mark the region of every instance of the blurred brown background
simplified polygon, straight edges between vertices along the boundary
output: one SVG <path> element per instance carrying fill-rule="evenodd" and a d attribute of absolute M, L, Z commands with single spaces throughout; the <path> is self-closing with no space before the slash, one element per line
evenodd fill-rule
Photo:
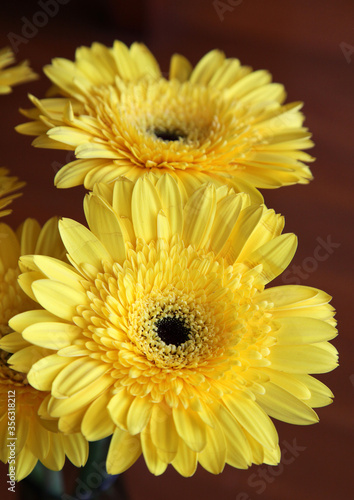
<path fill-rule="evenodd" d="M 299 249 L 285 279 L 290 283 L 301 273 L 300 283 L 324 289 L 333 296 L 339 325 L 339 336 L 334 342 L 340 353 L 340 368 L 319 378 L 333 390 L 335 397 L 333 405 L 319 410 L 320 423 L 310 427 L 300 427 L 276 422 L 282 448 L 297 445 L 297 449 L 287 454 L 294 459 L 285 461 L 278 467 L 255 466 L 244 472 L 227 466 L 222 474 L 215 477 L 199 467 L 193 478 L 183 479 L 170 466 L 164 475 L 156 478 L 149 473 L 142 459 L 123 475 L 130 500 L 192 500 L 196 498 L 230 500 L 328 500 L 353 498 L 352 472 L 354 379 L 352 317 L 352 255 L 353 189 L 352 162 L 354 39 L 354 2 L 350 0 L 299 0 L 295 2 L 288 0 L 182 0 L 176 1 L 150 0 L 108 1 L 57 0 L 58 12 L 52 17 L 39 16 L 48 0 L 3 2 L 0 23 L 0 47 L 8 45 L 10 33 L 24 37 L 17 47 L 17 60 L 29 59 L 37 72 L 54 57 L 60 56 L 72 59 L 77 46 L 99 41 L 110 46 L 115 38 L 129 44 L 135 40 L 145 42 L 156 56 L 163 71 L 167 71 L 170 55 L 179 51 L 195 63 L 209 50 L 218 48 L 256 69 L 266 68 L 273 74 L 274 80 L 285 84 L 289 101 L 300 100 L 305 102 L 306 124 L 312 132 L 316 146 L 311 152 L 317 159 L 311 168 L 316 179 L 307 186 L 296 186 L 263 192 L 267 205 L 286 216 L 286 229 L 299 235 Z M 23 197 L 13 203 L 14 213 L 5 221 L 15 226 L 29 215 L 43 221 L 56 214 L 83 220 L 82 205 L 83 189 L 58 190 L 53 187 L 53 177 L 59 166 L 69 160 L 65 152 L 35 149 L 30 146 L 30 138 L 18 135 L 12 128 L 22 121 L 18 107 L 29 107 L 27 91 L 41 98 L 49 84 L 43 76 L 40 81 L 17 87 L 11 95 L 1 97 L 0 163 L 27 182 Z M 313 254 L 321 240 L 337 244 L 328 249 L 326 261 L 317 262 Z M 8 492 L 5 483 L 6 468 L 2 466 L 2 498 L 19 498 L 20 486 L 15 495 Z M 34 20 L 43 26 L 31 29 Z M 66 471 L 69 476 L 75 473 L 69 466 Z M 278 277 L 278 285 L 285 281 Z"/>

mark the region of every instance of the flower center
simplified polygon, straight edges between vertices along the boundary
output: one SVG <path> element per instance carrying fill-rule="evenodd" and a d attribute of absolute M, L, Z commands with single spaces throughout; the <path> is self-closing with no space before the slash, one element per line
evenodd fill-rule
<path fill-rule="evenodd" d="M 183 140 L 186 139 L 186 135 L 176 131 L 175 131 L 156 130 L 155 129 L 154 134 L 157 138 L 161 139 L 166 142 Z"/>
<path fill-rule="evenodd" d="M 174 345 L 178 347 L 189 339 L 190 331 L 183 320 L 173 317 L 166 317 L 156 322 L 157 333 L 159 337 L 165 344 L 170 345 Z"/>

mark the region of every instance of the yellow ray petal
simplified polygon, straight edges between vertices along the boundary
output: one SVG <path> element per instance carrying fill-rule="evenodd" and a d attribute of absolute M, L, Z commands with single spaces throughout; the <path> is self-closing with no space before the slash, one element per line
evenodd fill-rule
<path fill-rule="evenodd" d="M 167 408 L 163 409 L 160 404 L 154 404 L 150 421 L 150 432 L 152 441 L 157 450 L 158 455 L 164 462 L 168 463 L 172 461 L 176 455 L 178 447 L 179 439 L 172 417 L 171 411 Z"/>
<path fill-rule="evenodd" d="M 83 264 L 89 264 L 101 272 L 103 271 L 102 262 L 106 261 L 113 264 L 111 256 L 99 240 L 86 228 L 80 224 L 70 219 L 62 219 L 59 223 L 59 229 L 64 244 L 71 258 L 79 268 Z M 93 274 L 92 277 L 95 278 L 97 274 Z"/>
<path fill-rule="evenodd" d="M 178 451 L 175 457 L 172 462 L 173 467 L 184 477 L 189 477 L 193 475 L 196 469 L 197 465 L 197 453 L 191 450 L 182 439 L 179 439 Z"/>
<path fill-rule="evenodd" d="M 130 406 L 127 416 L 127 429 L 130 434 L 133 435 L 137 434 L 143 431 L 150 419 L 151 414 L 153 405 L 150 400 L 150 396 L 143 398 L 135 397 Z"/>
<path fill-rule="evenodd" d="M 88 305 L 88 299 L 85 293 L 74 289 L 63 283 L 56 281 L 52 281 L 48 279 L 44 279 L 33 282 L 32 289 L 37 301 L 46 309 L 50 312 L 61 318 L 71 321 L 73 317 L 77 314 L 77 306 L 82 305 Z"/>
<path fill-rule="evenodd" d="M 319 342 L 333 339 L 337 333 L 337 329 L 325 322 L 317 319 L 302 317 L 295 317 L 284 317 L 276 320 L 276 323 L 279 328 L 274 334 L 277 340 L 277 345 L 283 345 L 306 344 Z"/>
<path fill-rule="evenodd" d="M 179 54 L 174 54 L 171 59 L 170 63 L 169 78 L 174 79 L 175 78 L 182 83 L 188 80 L 193 68 L 190 62 L 183 56 Z"/>
<path fill-rule="evenodd" d="M 136 237 L 141 237 L 147 242 L 157 238 L 157 215 L 162 208 L 161 202 L 156 189 L 152 184 L 149 179 L 145 177 L 146 178 L 140 178 L 135 185 L 132 197 L 132 220 Z"/>
<path fill-rule="evenodd" d="M 225 56 L 221 51 L 217 50 L 212 50 L 202 57 L 193 70 L 190 76 L 190 82 L 195 83 L 204 84 L 204 85 L 208 84 L 210 80 L 213 76 L 215 72 L 222 64 L 224 62 Z"/>
<path fill-rule="evenodd" d="M 104 375 L 87 386 L 83 389 L 64 399 L 56 399 L 52 398 L 48 404 L 48 410 L 52 417 L 60 417 L 76 411 L 84 407 L 94 400 L 108 388 L 112 385 L 112 379 L 110 375 Z"/>
<path fill-rule="evenodd" d="M 210 236 L 210 246 L 213 251 L 223 257 L 229 253 L 232 242 L 229 238 L 234 229 L 245 200 L 245 195 L 239 194 L 225 197 L 218 203 L 215 217 Z"/>
<path fill-rule="evenodd" d="M 62 436 L 63 444 L 65 453 L 70 461 L 77 467 L 81 467 L 85 465 L 87 461 L 89 449 L 88 444 L 81 434 L 75 434 L 74 435 Z"/>
<path fill-rule="evenodd" d="M 58 350 L 69 345 L 81 335 L 82 330 L 77 326 L 70 324 L 55 322 L 40 322 L 42 323 L 32 324 L 23 331 L 23 338 L 33 344 L 49 349 Z"/>
<path fill-rule="evenodd" d="M 225 466 L 226 454 L 227 449 L 226 446 L 226 441 L 222 427 L 216 419 L 213 430 L 209 426 L 206 428 L 207 436 L 207 444 L 203 450 L 198 455 L 198 460 L 202 466 L 208 471 L 213 474 L 217 474 L 221 473 Z"/>
<path fill-rule="evenodd" d="M 100 360 L 91 359 L 87 357 L 84 357 L 74 360 L 64 368 L 62 369 L 53 382 L 51 391 L 53 396 L 57 398 L 61 398 L 71 396 L 84 389 L 95 381 L 99 382 L 103 375 L 109 371 L 109 365 L 102 364 Z"/>
<path fill-rule="evenodd" d="M 297 245 L 297 237 L 293 234 L 284 234 L 277 237 L 251 253 L 244 262 L 247 265 L 251 268 L 255 267 L 259 264 L 262 264 L 263 270 L 261 274 L 263 277 L 265 284 L 276 278 L 290 263 L 295 253 Z"/>
<path fill-rule="evenodd" d="M 280 387 L 271 382 L 265 384 L 266 394 L 257 394 L 256 399 L 262 408 L 272 417 L 282 421 L 297 425 L 307 425 L 315 423 L 319 420 L 316 413 L 306 404 L 295 397 Z"/>
<path fill-rule="evenodd" d="M 126 257 L 124 239 L 123 233 L 118 219 L 116 215 L 103 200 L 98 197 L 93 195 L 90 195 L 85 198 L 85 212 L 88 223 L 91 230 L 103 244 L 115 262 L 122 263 Z"/>
<path fill-rule="evenodd" d="M 311 396 L 306 402 L 309 406 L 316 408 L 325 406 L 331 404 L 334 396 L 330 389 L 324 384 L 310 375 L 296 375 L 297 379 L 302 383 L 309 389 Z"/>
<path fill-rule="evenodd" d="M 107 408 L 114 423 L 122 429 L 125 430 L 127 429 L 127 417 L 129 409 L 134 399 L 129 393 L 124 390 L 122 390 L 113 396 L 108 405 Z"/>
<path fill-rule="evenodd" d="M 151 439 L 150 431 L 148 425 L 140 435 L 141 439 L 141 444 L 142 450 L 146 464 L 150 472 L 156 476 L 160 475 L 165 471 L 167 467 L 167 463 L 161 460 L 153 443 Z"/>
<path fill-rule="evenodd" d="M 107 457 L 107 472 L 110 474 L 119 474 L 127 470 L 130 466 L 134 464 L 141 454 L 141 446 L 139 437 L 135 436 L 131 436 L 126 432 L 118 428 L 116 428 L 111 441 Z"/>
<path fill-rule="evenodd" d="M 55 378 L 67 364 L 71 363 L 71 359 L 62 357 L 57 355 L 58 354 L 53 354 L 37 361 L 32 367 L 27 377 L 30 384 L 35 388 L 39 390 L 46 391 L 50 391 L 51 389 L 52 383 Z"/>
<path fill-rule="evenodd" d="M 181 234 L 182 230 L 182 202 L 181 193 L 177 183 L 171 175 L 162 175 L 159 179 L 156 185 L 160 199 L 162 203 L 162 207 L 164 212 L 168 218 L 172 233 L 173 234 Z"/>
<path fill-rule="evenodd" d="M 201 452 L 207 443 L 206 430 L 206 424 L 202 421 L 197 412 L 193 411 L 186 411 L 181 404 L 178 408 L 173 408 L 173 417 L 177 432 L 180 438 L 184 440 L 188 447 L 197 452 Z"/>
<path fill-rule="evenodd" d="M 226 461 L 231 465 L 238 468 L 245 469 L 252 463 L 252 452 L 249 443 L 246 438 L 242 428 L 229 411 L 225 408 L 221 407 L 218 414 L 218 418 L 223 427 L 227 450 L 226 455 Z"/>
<path fill-rule="evenodd" d="M 270 448 L 274 448 L 278 442 L 278 436 L 274 425 L 266 414 L 256 403 L 249 399 L 246 399 L 244 395 L 241 393 L 236 395 L 229 395 L 224 397 L 223 401 L 228 409 L 241 425 L 263 446 Z"/>
<path fill-rule="evenodd" d="M 276 345 L 272 347 L 269 357 L 268 358 L 271 363 L 272 368 L 278 370 L 296 374 L 321 373 L 325 373 L 334 369 L 337 365 L 337 356 L 320 348 L 318 345 L 298 345 L 294 346 Z"/>
<path fill-rule="evenodd" d="M 211 183 L 205 187 L 204 186 L 197 190 L 188 200 L 184 208 L 184 216 L 183 239 L 186 246 L 190 244 L 194 245 L 198 248 L 201 248 L 205 245 L 209 238 L 211 228 L 213 224 L 216 211 L 216 193 L 215 188 Z"/>
<path fill-rule="evenodd" d="M 105 392 L 92 403 L 87 410 L 82 421 L 82 432 L 86 438 L 91 441 L 94 441 L 102 439 L 108 436 L 114 432 L 115 426 L 111 418 L 107 409 L 108 404 L 112 397 L 111 392 Z"/>
<path fill-rule="evenodd" d="M 33 258 L 33 262 L 42 273 L 52 280 L 64 283 L 78 291 L 83 291 L 83 288 L 79 281 L 82 280 L 82 276 L 76 272 L 76 270 L 70 265 L 57 259 L 50 257 L 42 255 L 34 255 Z"/>
<path fill-rule="evenodd" d="M 56 316 L 45 310 L 35 310 L 31 311 L 26 311 L 15 316 L 11 319 L 9 323 L 12 329 L 17 331 L 21 333 L 26 328 L 30 326 L 34 323 L 47 322 L 51 322 L 57 320 Z"/>

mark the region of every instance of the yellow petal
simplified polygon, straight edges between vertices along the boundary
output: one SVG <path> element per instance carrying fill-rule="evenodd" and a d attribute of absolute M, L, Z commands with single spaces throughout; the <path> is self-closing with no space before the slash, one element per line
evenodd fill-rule
<path fill-rule="evenodd" d="M 167 467 L 167 463 L 161 460 L 159 457 L 157 450 L 154 445 L 151 439 L 150 431 L 148 425 L 141 434 L 141 444 L 142 450 L 146 464 L 150 472 L 155 475 L 161 475 L 165 471 Z"/>
<path fill-rule="evenodd" d="M 170 225 L 172 234 L 181 234 L 182 230 L 182 202 L 181 193 L 177 183 L 172 176 L 164 174 L 166 175 L 161 176 L 156 184 L 156 186 L 162 205 L 163 210 L 167 217 Z"/>
<path fill-rule="evenodd" d="M 190 62 L 183 56 L 179 54 L 174 54 L 171 58 L 170 65 L 169 76 L 170 80 L 175 78 L 182 83 L 188 80 L 193 68 Z"/>
<path fill-rule="evenodd" d="M 138 180 L 135 185 L 132 197 L 132 219 L 136 236 L 144 239 L 148 243 L 152 240 L 157 240 L 157 215 L 162 208 L 161 202 L 156 189 L 147 177 L 143 177 Z"/>
<path fill-rule="evenodd" d="M 317 319 L 302 317 L 295 317 L 284 317 L 276 320 L 276 324 L 279 328 L 274 334 L 277 340 L 277 345 L 289 345 L 314 343 L 333 339 L 337 333 L 337 329 L 325 322 Z"/>
<path fill-rule="evenodd" d="M 56 399 L 52 398 L 48 404 L 48 410 L 52 417 L 60 417 L 76 411 L 84 407 L 93 401 L 109 387 L 112 385 L 112 379 L 110 375 L 104 375 L 71 396 L 64 399 Z"/>
<path fill-rule="evenodd" d="M 178 448 L 179 438 L 173 421 L 170 409 L 163 409 L 160 404 L 154 404 L 150 421 L 150 428 L 151 438 L 159 456 L 164 462 L 168 463 L 172 461 L 176 455 Z"/>
<path fill-rule="evenodd" d="M 139 437 L 130 435 L 130 434 L 118 428 L 116 428 L 111 441 L 107 457 L 107 472 L 112 475 L 121 473 L 128 469 L 132 465 L 134 464 L 141 454 L 141 446 Z"/>
<path fill-rule="evenodd" d="M 70 461 L 77 467 L 81 467 L 85 465 L 87 461 L 89 451 L 87 442 L 82 435 L 78 434 L 72 434 L 74 435 L 62 436 L 63 444 L 65 453 Z"/>
<path fill-rule="evenodd" d="M 88 408 L 82 421 L 82 432 L 86 438 L 91 441 L 94 441 L 102 439 L 108 436 L 114 432 L 115 426 L 111 418 L 107 409 L 108 404 L 112 396 L 111 396 L 110 392 L 105 392 L 94 401 Z"/>
<path fill-rule="evenodd" d="M 37 361 L 32 367 L 28 375 L 28 380 L 31 385 L 38 390 L 47 391 L 51 390 L 52 383 L 55 378 L 67 364 L 71 363 L 71 359 L 62 357 L 57 355 L 58 354 L 53 354 Z"/>
<path fill-rule="evenodd" d="M 197 465 L 197 453 L 191 450 L 181 438 L 179 441 L 178 450 L 176 455 L 172 462 L 173 467 L 184 477 L 189 477 L 193 475 L 196 469 Z"/>
<path fill-rule="evenodd" d="M 276 345 L 272 347 L 269 357 L 268 358 L 271 363 L 271 367 L 274 369 L 291 373 L 299 374 L 318 373 L 325 373 L 334 369 L 337 365 L 337 356 L 320 348 L 318 345 L 298 345 L 294 346 Z"/>
<path fill-rule="evenodd" d="M 256 399 L 262 408 L 273 418 L 296 425 L 308 425 L 318 422 L 318 418 L 316 414 L 309 406 L 292 395 L 280 387 L 270 382 L 265 383 L 266 394 L 257 394 Z"/>
<path fill-rule="evenodd" d="M 23 333 L 23 338 L 33 344 L 49 349 L 58 350 L 69 345 L 79 337 L 82 330 L 77 326 L 70 324 L 55 322 L 44 322 L 40 323 L 34 324 L 26 328 Z"/>
<path fill-rule="evenodd" d="M 206 429 L 206 425 L 199 416 L 197 412 L 190 410 L 185 410 L 181 404 L 177 408 L 173 408 L 173 417 L 177 432 L 181 439 L 184 440 L 188 447 L 197 452 L 202 451 L 207 442 Z"/>
<path fill-rule="evenodd" d="M 122 263 L 126 258 L 124 237 L 116 214 L 109 207 L 106 203 L 98 197 L 93 195 L 90 195 L 85 198 L 85 212 L 88 223 L 91 230 L 103 244 L 115 262 Z"/>
<path fill-rule="evenodd" d="M 223 400 L 226 406 L 240 425 L 246 429 L 260 444 L 268 448 L 274 448 L 278 442 L 278 436 L 274 425 L 266 414 L 256 403 L 240 394 L 235 395 L 229 395 L 224 397 Z"/>
<path fill-rule="evenodd" d="M 211 229 L 213 224 L 216 211 L 216 193 L 215 188 L 211 183 L 205 187 L 204 186 L 197 190 L 188 200 L 184 208 L 184 217 L 183 238 L 186 246 L 190 244 L 194 245 L 198 248 L 202 248 L 205 245 L 209 238 Z"/>
<path fill-rule="evenodd" d="M 102 376 L 109 371 L 109 365 L 104 364 L 99 360 L 91 359 L 86 357 L 76 359 L 66 366 L 57 376 L 53 382 L 51 391 L 53 396 L 57 398 L 61 398 L 71 396 L 84 389 L 88 386 L 96 381 L 98 383 Z"/>
<path fill-rule="evenodd" d="M 242 428 L 229 411 L 225 408 L 221 407 L 218 414 L 218 417 L 224 430 L 224 435 L 227 449 L 226 456 L 226 461 L 231 465 L 238 468 L 245 469 L 252 463 L 252 452 L 248 440 L 247 440 Z"/>
<path fill-rule="evenodd" d="M 316 408 L 325 406 L 332 403 L 333 394 L 329 388 L 324 384 L 310 375 L 299 375 L 295 376 L 299 379 L 300 383 L 304 383 L 310 392 L 311 396 L 306 402 L 309 406 Z"/>
<path fill-rule="evenodd" d="M 148 423 L 150 419 L 151 414 L 153 405 L 150 401 L 150 396 L 143 398 L 135 397 L 130 406 L 127 416 L 127 426 L 128 432 L 132 435 L 142 432 Z"/>
<path fill-rule="evenodd" d="M 225 464 L 226 456 L 226 442 L 222 426 L 221 426 L 217 420 L 215 420 L 214 428 L 212 430 L 209 426 L 206 428 L 207 436 L 207 444 L 203 450 L 198 455 L 198 460 L 203 467 L 209 472 L 213 474 L 217 474 L 221 473 L 224 468 Z"/>
<path fill-rule="evenodd" d="M 34 255 L 33 258 L 33 262 L 42 273 L 46 276 L 52 280 L 59 281 L 79 291 L 83 290 L 80 280 L 82 280 L 82 276 L 76 272 L 74 268 L 70 265 L 57 259 L 50 257 L 42 255 Z"/>
<path fill-rule="evenodd" d="M 111 417 L 114 423 L 123 430 L 127 430 L 127 417 L 129 409 L 134 399 L 127 391 L 123 390 L 114 395 L 111 399 L 107 407 Z"/>
<path fill-rule="evenodd" d="M 31 311 L 26 311 L 15 316 L 11 319 L 9 324 L 12 329 L 17 331 L 21 333 L 26 328 L 30 326 L 35 323 L 46 322 L 51 322 L 57 320 L 56 316 L 45 310 L 35 310 Z"/>
<path fill-rule="evenodd" d="M 35 281 L 32 285 L 32 289 L 37 301 L 41 304 L 41 306 L 57 316 L 64 319 L 71 321 L 73 316 L 77 315 L 77 306 L 82 305 L 88 305 L 88 297 L 84 292 L 76 290 L 66 284 L 46 279 Z"/>
<path fill-rule="evenodd" d="M 204 55 L 203 57 L 198 63 L 192 72 L 190 76 L 190 82 L 195 83 L 207 85 L 217 70 L 222 64 L 224 62 L 225 56 L 223 53 L 218 50 L 213 50 Z"/>
<path fill-rule="evenodd" d="M 234 194 L 226 197 L 218 203 L 214 221 L 210 234 L 211 248 L 216 254 L 219 254 L 223 257 L 228 255 L 232 242 L 229 238 L 234 229 L 244 202 L 245 196 L 240 194 Z"/>
<path fill-rule="evenodd" d="M 86 228 L 80 224 L 70 219 L 62 219 L 59 224 L 60 233 L 64 244 L 71 258 L 79 268 L 80 266 L 87 263 L 93 266 L 98 270 L 103 271 L 102 262 L 106 261 L 112 264 L 113 262 L 109 253 L 98 239 Z M 93 273 L 92 277 L 96 279 L 96 274 Z"/>
<path fill-rule="evenodd" d="M 259 264 L 262 264 L 263 270 L 261 274 L 263 277 L 265 284 L 276 278 L 290 263 L 295 253 L 297 245 L 297 237 L 293 234 L 283 234 L 270 241 L 251 253 L 244 262 L 247 265 L 251 268 L 255 267 Z"/>

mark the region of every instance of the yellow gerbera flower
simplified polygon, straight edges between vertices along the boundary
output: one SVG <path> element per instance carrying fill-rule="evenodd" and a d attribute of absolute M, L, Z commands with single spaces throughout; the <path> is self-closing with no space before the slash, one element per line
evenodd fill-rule
<path fill-rule="evenodd" d="M 89 441 L 113 435 L 107 459 L 107 471 L 112 474 L 120 473 L 132 465 L 142 452 L 151 473 L 162 474 L 170 462 L 183 476 L 193 475 L 198 461 L 209 472 L 220 473 L 225 463 L 244 469 L 252 463 L 278 464 L 280 457 L 277 432 L 269 416 L 295 424 L 311 424 L 319 420 L 312 408 L 330 404 L 332 395 L 329 389 L 307 374 L 331 371 L 336 365 L 336 351 L 327 341 L 336 335 L 330 297 L 322 291 L 302 286 L 283 286 L 265 289 L 265 285 L 285 269 L 295 253 L 296 237 L 291 234 L 282 234 L 283 218 L 262 206 L 251 205 L 247 194 L 236 194 L 226 187 L 217 188 L 210 183 L 199 188 L 184 204 L 177 184 L 171 175 L 156 176 L 150 173 L 134 183 L 122 177 L 113 187 L 99 184 L 85 200 L 85 212 L 90 230 L 71 219 L 60 220 L 59 227 L 71 266 L 53 258 L 34 255 L 21 258 L 21 266 L 25 271 L 19 278 L 21 286 L 43 308 L 16 316 L 9 324 L 38 349 L 49 349 L 51 353 L 34 363 L 27 377 L 34 388 L 52 393 L 47 399 L 47 418 L 58 418 L 62 431 L 80 430 Z M 24 353 L 20 359 L 31 361 Z M 17 366 L 16 355 L 10 360 Z"/>
<path fill-rule="evenodd" d="M 15 62 L 15 58 L 12 51 L 9 47 L 5 47 L 7 48 L 0 49 L 0 94 L 9 94 L 12 90 L 12 86 L 31 81 L 37 79 L 38 75 L 33 72 L 29 65 L 28 61 L 24 61 L 16 66 L 8 68 L 7 67 Z"/>
<path fill-rule="evenodd" d="M 13 199 L 21 195 L 21 193 L 15 193 L 13 192 L 23 187 L 25 184 L 24 182 L 20 182 L 17 177 L 9 177 L 9 170 L 3 167 L 0 167 L 0 217 L 11 213 L 11 210 L 1 210 L 5 207 L 11 203 Z"/>
<path fill-rule="evenodd" d="M 33 121 L 18 126 L 16 130 L 25 134 L 38 136 L 32 143 L 38 147 L 74 150 L 77 159 L 63 167 L 56 175 L 55 182 L 58 187 L 65 188 L 81 184 L 90 190 L 96 182 L 108 183 L 123 175 L 134 181 L 149 170 L 158 175 L 168 172 L 182 180 L 189 194 L 194 190 L 193 180 L 197 175 L 205 182 L 229 183 L 236 191 L 247 192 L 260 202 L 260 194 L 253 188 L 271 188 L 297 183 L 308 183 L 312 173 L 301 161 L 312 161 L 311 156 L 299 150 L 311 147 L 310 134 L 302 125 L 304 119 L 299 102 L 284 105 L 285 93 L 282 85 L 271 82 L 271 75 L 265 70 L 252 72 L 251 67 L 241 66 L 238 59 L 226 59 L 222 52 L 215 50 L 206 54 L 194 68 L 182 55 L 174 55 L 171 60 L 169 78 L 163 76 L 154 57 L 144 45 L 135 43 L 129 48 L 117 40 L 111 49 L 98 43 L 77 49 L 75 63 L 59 57 L 43 69 L 62 97 L 42 99 L 30 98 L 36 107 L 22 113 Z"/>
<path fill-rule="evenodd" d="M 19 273 L 18 260 L 21 254 L 33 253 L 51 255 L 60 259 L 65 259 L 65 251 L 60 238 L 57 227 L 58 222 L 56 218 L 52 218 L 41 228 L 36 220 L 27 219 L 21 227 L 16 235 L 8 225 L 0 223 L 0 339 L 1 344 L 0 359 L 0 460 L 9 464 L 10 479 L 20 480 L 30 474 L 39 459 L 49 469 L 58 470 L 63 467 L 66 454 L 77 467 L 83 465 L 87 461 L 88 448 L 87 441 L 79 434 L 64 435 L 58 432 L 56 419 L 44 420 L 39 415 L 41 406 L 45 400 L 47 394 L 30 386 L 26 377 L 26 373 L 33 362 L 48 354 L 48 349 L 35 348 L 17 333 L 13 333 L 7 322 L 15 315 L 39 306 L 19 288 L 17 278 Z M 17 365 L 19 371 L 15 371 L 7 364 L 10 354 L 6 351 L 19 352 Z"/>

